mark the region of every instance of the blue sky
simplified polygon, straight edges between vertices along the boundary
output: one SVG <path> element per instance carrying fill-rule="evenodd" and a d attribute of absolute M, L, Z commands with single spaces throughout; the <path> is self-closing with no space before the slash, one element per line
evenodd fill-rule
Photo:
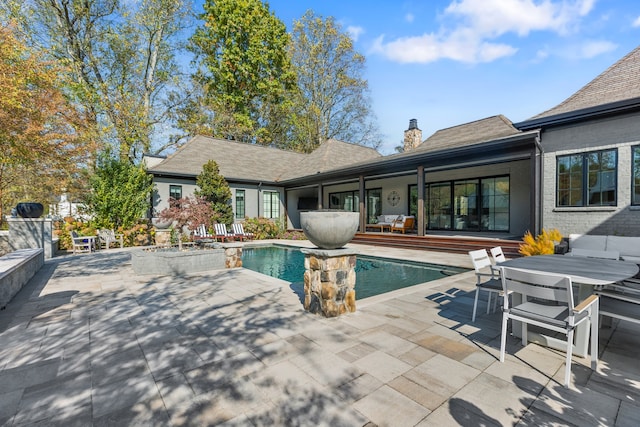
<path fill-rule="evenodd" d="M 401 144 L 403 133 L 412 118 L 417 119 L 424 138 L 441 129 L 500 114 L 517 123 L 550 108 L 564 100 L 637 46 L 640 35 L 640 3 L 636 0 L 437 0 L 407 1 L 385 0 L 270 0 L 270 9 L 289 27 L 309 9 L 322 16 L 333 16 L 355 40 L 355 49 L 366 56 L 367 67 L 364 77 L 368 80 L 373 107 L 384 140 L 380 150 L 384 155 L 392 153 L 394 147 Z"/>

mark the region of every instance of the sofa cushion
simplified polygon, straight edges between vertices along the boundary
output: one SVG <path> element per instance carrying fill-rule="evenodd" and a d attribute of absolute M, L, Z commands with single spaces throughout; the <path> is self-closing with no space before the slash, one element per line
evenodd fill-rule
<path fill-rule="evenodd" d="M 607 237 L 606 248 L 607 251 L 618 251 L 621 256 L 640 257 L 640 237 L 629 237 L 608 235 Z"/>
<path fill-rule="evenodd" d="M 570 234 L 569 239 L 569 249 L 572 250 L 575 248 L 591 250 L 598 251 L 605 251 L 607 248 L 607 235 L 592 235 L 574 234 Z"/>

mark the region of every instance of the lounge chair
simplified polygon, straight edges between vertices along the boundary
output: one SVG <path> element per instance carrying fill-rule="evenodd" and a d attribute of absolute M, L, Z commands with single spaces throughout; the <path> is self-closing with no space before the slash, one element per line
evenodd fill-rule
<path fill-rule="evenodd" d="M 109 249 L 112 243 L 118 242 L 120 244 L 120 248 L 124 248 L 123 234 L 116 234 L 113 229 L 100 229 L 98 233 L 98 241 L 101 248 Z"/>
<path fill-rule="evenodd" d="M 233 223 L 232 225 L 233 233 L 236 237 L 240 238 L 241 241 L 245 239 L 252 240 L 254 237 L 253 233 L 247 233 L 244 231 L 243 224 L 241 223 Z"/>
<path fill-rule="evenodd" d="M 413 216 L 405 216 L 403 215 L 394 221 L 391 226 L 390 229 L 391 232 L 397 231 L 401 231 L 404 235 L 406 231 L 413 231 L 414 227 L 415 217 Z"/>
<path fill-rule="evenodd" d="M 214 226 L 215 236 L 216 240 L 219 239 L 222 241 L 235 240 L 236 236 L 232 233 L 228 232 L 225 224 L 219 223 L 215 223 Z"/>
<path fill-rule="evenodd" d="M 208 239 L 215 239 L 215 235 L 211 234 L 208 230 L 205 224 L 201 224 L 200 226 L 196 227 L 196 228 L 193 232 L 193 239 L 195 240 Z"/>

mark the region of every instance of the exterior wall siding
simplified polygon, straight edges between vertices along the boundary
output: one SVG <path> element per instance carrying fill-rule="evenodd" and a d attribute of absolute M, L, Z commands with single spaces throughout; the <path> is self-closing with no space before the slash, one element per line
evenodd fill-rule
<path fill-rule="evenodd" d="M 640 207 L 631 206 L 632 160 L 632 147 L 640 144 L 640 115 L 628 115 L 595 121 L 579 126 L 569 126 L 546 131 L 542 135 L 541 142 L 545 150 L 544 163 L 542 226 L 546 229 L 557 228 L 565 237 L 572 233 L 607 235 L 640 236 Z M 556 207 L 556 160 L 559 155 L 574 154 L 613 148 L 617 148 L 618 158 L 617 169 L 617 205 L 609 207 L 586 207 L 574 208 Z"/>

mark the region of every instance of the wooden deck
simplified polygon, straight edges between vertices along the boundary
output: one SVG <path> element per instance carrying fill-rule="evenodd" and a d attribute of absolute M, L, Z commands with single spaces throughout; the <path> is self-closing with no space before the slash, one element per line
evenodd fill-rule
<path fill-rule="evenodd" d="M 455 253 L 467 253 L 468 251 L 480 249 L 489 249 L 496 246 L 501 246 L 506 257 L 510 258 L 522 256 L 517 252 L 522 241 L 496 238 L 465 236 L 452 236 L 434 235 L 418 236 L 414 234 L 383 233 L 377 232 L 368 232 L 364 233 L 357 233 L 351 243 L 357 243 L 382 246 L 439 251 Z"/>

